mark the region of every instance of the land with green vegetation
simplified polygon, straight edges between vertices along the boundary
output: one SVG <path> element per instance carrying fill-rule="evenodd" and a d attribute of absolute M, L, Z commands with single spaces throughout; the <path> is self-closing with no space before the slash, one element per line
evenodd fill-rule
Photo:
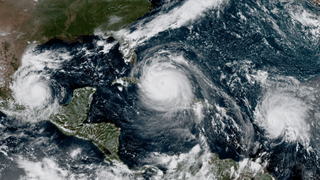
<path fill-rule="evenodd" d="M 106 31 L 115 30 L 115 31 L 126 27 L 147 13 L 153 8 L 151 4 L 148 0 L 41 0 L 37 1 L 31 0 L 18 0 L 14 1 L 0 0 L 0 98 L 8 98 L 10 95 L 9 83 L 11 80 L 11 75 L 20 67 L 22 55 L 28 44 L 33 43 L 40 45 L 54 38 L 60 39 L 71 42 L 77 41 L 81 41 L 81 36 L 86 35 L 93 35 L 95 27 Z"/>
<path fill-rule="evenodd" d="M 181 179 L 185 180 L 190 179 L 201 179 L 205 176 L 205 179 L 228 180 L 253 180 L 251 179 L 258 180 L 277 180 L 273 176 L 266 172 L 264 166 L 258 162 L 253 161 L 253 159 L 247 159 L 241 162 L 236 162 L 230 159 L 220 159 L 217 154 L 213 153 L 208 155 L 204 155 L 205 157 L 194 158 L 193 155 L 189 155 L 182 161 L 178 163 L 176 168 L 167 172 L 163 177 L 163 179 Z M 200 167 L 200 162 L 203 164 Z M 198 160 L 201 159 L 201 161 Z"/>
<path fill-rule="evenodd" d="M 78 138 L 86 140 L 91 141 L 106 155 L 106 160 L 120 160 L 118 155 L 119 143 L 120 129 L 113 124 L 109 123 L 98 123 L 96 124 L 92 123 L 88 124 L 83 122 L 87 119 L 88 110 L 91 106 L 92 96 L 95 93 L 96 89 L 91 87 L 86 87 L 84 88 L 76 89 L 73 93 L 73 97 L 71 101 L 66 105 L 61 105 L 61 109 L 60 109 L 58 114 L 51 116 L 50 121 L 58 127 L 64 134 L 78 137 Z"/>
<path fill-rule="evenodd" d="M 95 28 L 99 27 L 103 30 L 118 30 L 126 27 L 130 24 L 134 22 L 140 17 L 149 12 L 152 8 L 151 3 L 146 0 L 53 0 L 55 1 L 45 0 L 40 2 L 36 7 L 35 18 L 40 24 L 38 31 L 31 39 L 41 41 L 44 36 L 46 39 L 57 38 L 72 41 L 77 40 L 77 37 L 83 35 L 92 35 Z"/>
<path fill-rule="evenodd" d="M 126 27 L 151 10 L 153 6 L 146 0 L 40 0 L 36 2 L 32 0 L 24 0 L 8 1 L 0 0 L 0 68 L 0 76 L 3 77 L 4 85 L 0 87 L 0 98 L 9 98 L 9 93 L 8 84 L 10 81 L 10 76 L 19 68 L 23 52 L 29 43 L 42 44 L 53 38 L 57 38 L 67 41 L 78 41 L 82 35 L 93 35 L 94 29 L 98 27 L 103 30 L 118 30 Z M 66 105 L 61 105 L 59 113 L 52 116 L 49 120 L 58 127 L 63 133 L 93 142 L 106 156 L 106 160 L 115 160 L 121 162 L 120 158 L 118 154 L 119 148 L 119 138 L 121 130 L 113 124 L 109 123 L 88 124 L 83 123 L 86 119 L 88 114 L 88 110 L 92 102 L 92 95 L 96 92 L 96 88 L 86 87 L 74 91 L 72 100 Z M 227 179 L 252 179 L 267 180 L 276 179 L 263 170 L 257 173 L 250 168 L 250 164 L 252 160 L 248 161 L 248 165 L 242 166 L 237 162 L 230 159 L 222 160 L 215 154 L 206 159 L 210 166 L 207 174 L 222 180 Z M 195 176 L 202 172 L 197 161 L 191 162 L 186 160 L 179 163 L 176 169 L 163 175 L 163 179 L 177 179 L 180 174 L 185 172 L 182 179 L 188 179 L 186 174 L 190 173 Z M 129 78 L 124 78 L 120 80 L 133 84 L 139 83 L 139 79 Z M 319 0 L 313 0 L 314 2 L 319 3 Z M 135 175 L 140 177 L 139 173 Z"/>
<path fill-rule="evenodd" d="M 85 88 L 76 89 L 73 93 L 73 97 L 69 103 L 61 106 L 59 113 L 51 116 L 50 121 L 58 127 L 64 134 L 78 137 L 78 138 L 91 141 L 106 155 L 106 160 L 111 161 L 117 160 L 115 161 L 122 163 L 118 154 L 119 148 L 119 137 L 121 132 L 119 128 L 110 123 L 100 123 L 94 124 L 92 123 L 88 124 L 83 122 L 85 121 L 92 102 L 92 97 L 96 90 L 95 88 L 89 87 L 83 87 Z M 269 180 L 276 179 L 267 173 L 262 165 L 250 159 L 244 162 L 236 162 L 230 159 L 219 159 L 217 154 L 213 153 L 205 157 L 193 157 L 196 155 L 190 154 L 184 160 L 178 163 L 176 168 L 165 173 L 162 177 L 164 179 L 188 179 L 188 177 L 214 177 L 219 180 L 238 179 L 244 179 Z M 137 177 L 141 177 L 144 171 L 149 168 L 159 171 L 159 169 L 152 167 L 144 167 L 139 170 L 132 173 Z M 199 166 L 199 161 L 205 163 L 203 167 Z M 204 172 L 202 168 L 206 169 L 208 170 Z"/>

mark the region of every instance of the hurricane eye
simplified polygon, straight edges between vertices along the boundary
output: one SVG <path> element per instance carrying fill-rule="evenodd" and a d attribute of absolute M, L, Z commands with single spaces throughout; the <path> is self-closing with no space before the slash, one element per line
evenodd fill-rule
<path fill-rule="evenodd" d="M 256 116 L 256 121 L 265 131 L 268 138 L 272 139 L 283 138 L 287 141 L 300 141 L 303 143 L 309 142 L 308 128 L 305 121 L 307 117 L 308 109 L 308 105 L 299 99 L 291 96 L 287 94 L 279 93 L 275 93 L 273 94 L 267 94 L 262 101 L 257 107 L 255 112 Z"/>
<path fill-rule="evenodd" d="M 180 70 L 169 66 L 173 66 L 167 62 L 163 62 L 155 61 L 148 65 L 144 65 L 142 73 L 141 81 L 139 85 L 139 94 L 143 104 L 144 104 L 148 107 L 158 111 L 165 111 L 178 109 L 185 108 L 190 104 L 194 96 L 191 85 L 190 81 L 186 74 Z"/>

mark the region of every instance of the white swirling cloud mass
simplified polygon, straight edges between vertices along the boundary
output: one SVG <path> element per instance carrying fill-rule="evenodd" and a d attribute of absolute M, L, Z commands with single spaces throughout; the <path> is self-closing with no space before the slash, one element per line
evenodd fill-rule
<path fill-rule="evenodd" d="M 140 90 L 140 96 L 143 102 L 146 106 L 158 111 L 168 111 L 186 108 L 188 106 L 189 106 L 194 97 L 191 84 L 187 76 L 183 71 L 178 69 L 169 62 L 163 62 L 155 60 L 150 64 L 144 64 L 142 75 L 139 86 Z"/>
<path fill-rule="evenodd" d="M 58 100 L 53 92 L 53 88 L 59 88 L 55 90 L 61 94 L 65 94 L 65 90 L 61 87 L 55 81 L 51 79 L 49 74 L 44 69 L 59 70 L 62 62 L 71 58 L 67 52 L 63 52 L 45 51 L 40 53 L 34 51 L 35 46 L 29 46 L 22 58 L 22 64 L 20 68 L 15 73 L 13 76 L 13 80 L 10 86 L 12 91 L 13 99 L 9 101 L 8 106 L 4 107 L 2 106 L 0 110 L 11 116 L 30 122 L 36 122 L 42 120 L 46 120 L 54 113 L 58 112 L 59 108 L 59 104 Z M 24 108 L 16 108 L 20 106 Z"/>
<path fill-rule="evenodd" d="M 308 115 L 308 105 L 301 100 L 288 94 L 282 93 L 268 93 L 264 98 L 261 103 L 257 106 L 255 112 L 255 116 L 257 124 L 265 130 L 268 138 L 274 139 L 278 138 L 282 138 L 286 141 L 292 142 L 293 141 L 299 141 L 303 143 L 308 143 L 310 138 L 308 133 L 309 127 L 305 121 Z"/>
<path fill-rule="evenodd" d="M 12 89 L 14 89 L 14 95 L 16 100 L 21 104 L 23 104 L 30 107 L 31 108 L 38 108 L 48 103 L 52 100 L 52 93 L 47 83 L 43 80 L 41 80 L 41 76 L 34 74 L 35 75 L 30 75 L 19 79 L 12 85 Z"/>

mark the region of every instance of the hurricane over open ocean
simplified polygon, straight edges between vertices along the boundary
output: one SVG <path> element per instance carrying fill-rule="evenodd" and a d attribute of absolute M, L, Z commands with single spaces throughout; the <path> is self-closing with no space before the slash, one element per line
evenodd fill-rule
<path fill-rule="evenodd" d="M 0 165 L 2 177 L 8 177 L 11 172 L 7 167 L 20 169 L 13 178 L 22 179 L 45 179 L 50 176 L 54 179 L 244 179 L 320 179 L 320 7 L 308 0 L 183 0 L 167 0 L 161 2 L 150 12 L 128 27 L 118 31 L 105 31 L 101 28 L 96 28 L 94 36 L 83 36 L 80 42 L 70 42 L 54 39 L 40 46 L 29 46 L 22 58 L 22 64 L 14 75 L 10 87 L 13 93 L 12 99 L 2 103 L 0 111 L 4 113 L 0 123 L 0 150 L 1 164 L 7 161 L 7 165 Z M 87 111 L 83 122 L 71 124 L 60 115 L 74 100 L 79 88 L 92 87 L 87 100 L 83 100 Z M 95 128 L 85 131 L 80 128 L 105 127 L 108 123 L 119 129 L 118 147 L 117 159 L 103 160 L 106 155 L 114 155 L 112 149 L 102 148 L 100 140 L 103 135 L 101 131 L 94 134 Z M 74 114 L 78 120 L 85 116 Z"/>

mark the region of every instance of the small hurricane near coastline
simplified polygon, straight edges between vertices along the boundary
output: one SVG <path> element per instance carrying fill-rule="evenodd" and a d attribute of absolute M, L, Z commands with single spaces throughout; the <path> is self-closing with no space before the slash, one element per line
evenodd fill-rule
<path fill-rule="evenodd" d="M 20 126 L 26 133 L 15 135 L 16 129 L 8 128 L 0 142 L 7 142 L 0 149 L 12 163 L 24 171 L 22 178 L 42 178 L 43 174 L 33 171 L 30 166 L 61 179 L 84 179 L 88 178 L 101 179 L 108 177 L 124 179 L 238 179 L 247 177 L 261 179 L 266 173 L 270 179 L 319 179 L 320 170 L 319 157 L 320 153 L 319 64 L 320 51 L 319 30 L 320 14 L 317 7 L 307 1 L 231 1 L 196 1 L 192 0 L 180 1 L 165 1 L 126 29 L 105 32 L 98 28 L 94 36 L 83 36 L 80 42 L 71 43 L 55 39 L 36 47 L 30 47 L 24 54 L 21 67 L 15 72 L 11 86 L 13 98 L 2 102 L 1 111 L 5 113 L 2 119 L 0 128 L 12 127 L 19 119 L 29 123 Z M 90 97 L 91 102 L 87 114 L 80 126 L 112 123 L 121 130 L 117 155 L 121 161 L 105 162 L 102 156 L 111 154 L 106 148 L 103 155 L 88 140 L 83 148 L 80 141 L 58 134 L 51 139 L 53 149 L 61 146 L 56 142 L 63 137 L 69 140 L 63 143 L 76 142 L 71 150 L 67 148 L 72 163 L 78 163 L 82 173 L 75 172 L 65 160 L 61 159 L 59 153 L 39 158 L 23 157 L 24 150 L 16 156 L 10 153 L 7 141 L 12 137 L 17 145 L 29 132 L 35 131 L 37 136 L 48 140 L 47 133 L 58 132 L 50 123 L 44 121 L 56 114 L 73 99 L 74 90 L 90 86 L 95 88 Z M 34 157 L 43 153 L 38 145 Z M 81 160 L 82 155 L 91 161 Z M 93 167 L 98 170 L 89 174 Z M 30 142 L 35 143 L 36 138 L 31 138 Z M 90 148 L 94 153 L 90 158 Z"/>

